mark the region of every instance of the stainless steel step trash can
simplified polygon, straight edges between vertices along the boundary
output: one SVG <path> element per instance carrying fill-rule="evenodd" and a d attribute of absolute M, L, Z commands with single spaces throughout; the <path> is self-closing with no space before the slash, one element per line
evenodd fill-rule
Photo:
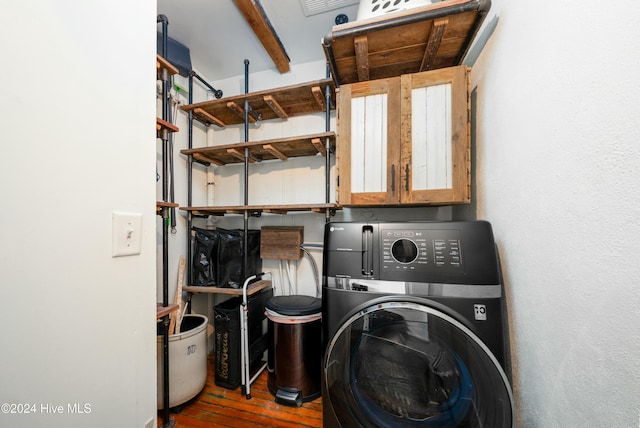
<path fill-rule="evenodd" d="M 290 296 L 275 296 L 270 298 L 265 305 L 268 322 L 269 351 L 268 356 L 268 389 L 274 396 L 276 402 L 284 405 L 300 407 L 303 402 L 311 401 L 321 396 L 321 331 L 322 303 L 321 299 L 309 296 L 297 295 Z"/>

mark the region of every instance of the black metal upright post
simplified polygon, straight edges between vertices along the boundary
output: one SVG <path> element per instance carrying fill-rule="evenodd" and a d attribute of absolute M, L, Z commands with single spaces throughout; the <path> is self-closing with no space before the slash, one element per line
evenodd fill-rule
<path fill-rule="evenodd" d="M 169 428 L 174 426 L 175 422 L 170 419 L 169 372 L 169 314 L 162 317 L 163 328 L 163 428 Z M 162 283 L 163 293 L 163 307 L 169 306 L 168 287 L 168 240 L 169 226 L 167 222 L 168 211 L 166 207 L 162 209 L 162 241 L 163 253 L 162 257 L 163 269 L 163 278 Z M 162 132 L 162 161 L 163 165 L 162 198 L 164 202 L 168 201 L 169 192 L 168 187 L 168 176 L 169 170 L 168 166 L 169 142 L 168 130 L 164 129 Z M 170 106 L 168 102 L 169 82 L 169 76 L 167 68 L 163 68 L 161 72 L 162 90 L 162 119 L 167 121 L 170 117 Z M 167 50 L 168 38 L 167 34 L 168 20 L 165 15 L 158 15 L 157 22 L 162 23 L 162 52 L 163 58 L 167 59 Z"/>
<path fill-rule="evenodd" d="M 187 261 L 188 265 L 187 274 L 187 285 L 193 285 L 193 279 L 192 264 L 193 250 L 191 233 L 193 226 L 193 222 L 194 216 L 190 210 L 187 210 Z M 223 94 L 222 90 L 216 89 L 194 71 L 189 72 L 189 86 L 188 105 L 193 104 L 194 79 L 196 79 L 205 86 L 217 98 L 221 98 Z M 193 191 L 193 155 L 189 154 L 187 157 L 187 206 L 191 207 L 193 204 L 193 199 L 192 195 Z M 188 148 L 193 149 L 193 125 L 196 118 L 193 113 L 193 109 L 188 111 Z M 193 293 L 187 293 L 187 304 L 191 299 Z M 191 305 L 187 305 L 187 312 L 191 314 Z M 208 123 L 203 124 L 208 127 Z"/>
<path fill-rule="evenodd" d="M 187 262 L 189 267 L 187 270 L 187 285 L 192 285 L 193 283 L 191 263 L 192 257 L 191 232 L 193 225 L 193 216 L 190 210 L 187 213 Z M 193 155 L 189 154 L 187 157 L 187 206 L 192 207 L 192 193 L 193 189 L 192 185 L 193 171 Z M 188 116 L 188 149 L 193 149 L 193 119 L 194 121 L 193 111 L 189 109 Z M 189 73 L 189 89 L 188 100 L 189 104 L 193 104 L 193 83 L 194 73 L 193 71 Z"/>
<path fill-rule="evenodd" d="M 331 152 L 330 139 L 327 135 L 325 139 L 325 201 L 328 205 L 330 202 L 330 162 Z M 325 88 L 325 112 L 326 132 L 330 132 L 330 121 L 331 99 L 331 87 L 328 83 Z M 330 209 L 326 207 L 325 214 L 325 221 L 329 223 L 331 214 Z"/>

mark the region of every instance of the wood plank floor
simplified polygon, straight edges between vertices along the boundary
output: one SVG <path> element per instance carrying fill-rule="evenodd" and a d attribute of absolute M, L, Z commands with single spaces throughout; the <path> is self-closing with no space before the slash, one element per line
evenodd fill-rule
<path fill-rule="evenodd" d="M 251 399 L 246 399 L 239 386 L 236 390 L 231 390 L 215 385 L 213 360 L 209 360 L 207 382 L 202 392 L 191 400 L 171 411 L 171 419 L 175 421 L 175 427 L 188 428 L 221 427 L 241 428 L 246 427 L 255 428 L 259 427 L 282 428 L 322 427 L 322 413 L 321 398 L 305 403 L 299 408 L 281 405 L 275 402 L 273 395 L 268 391 L 267 382 L 268 373 L 266 369 L 251 386 Z M 163 411 L 158 411 L 158 428 L 163 426 Z"/>

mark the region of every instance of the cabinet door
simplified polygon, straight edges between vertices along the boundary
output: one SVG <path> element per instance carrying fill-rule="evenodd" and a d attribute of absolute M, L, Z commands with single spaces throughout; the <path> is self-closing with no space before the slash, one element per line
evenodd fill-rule
<path fill-rule="evenodd" d="M 462 66 L 340 86 L 338 105 L 338 203 L 345 206 L 370 205 L 439 205 L 470 202 L 468 68 Z"/>
<path fill-rule="evenodd" d="M 386 205 L 399 203 L 400 155 L 399 137 L 401 128 L 399 119 L 400 107 L 400 78 L 390 78 L 341 86 L 339 94 L 337 127 L 339 142 L 337 146 L 338 180 L 338 203 L 342 205 Z"/>
<path fill-rule="evenodd" d="M 401 90 L 402 94 L 401 118 L 401 149 L 402 187 L 400 201 L 404 204 L 437 204 L 468 203 L 470 199 L 470 156 L 468 71 L 465 66 L 460 66 L 402 76 Z"/>

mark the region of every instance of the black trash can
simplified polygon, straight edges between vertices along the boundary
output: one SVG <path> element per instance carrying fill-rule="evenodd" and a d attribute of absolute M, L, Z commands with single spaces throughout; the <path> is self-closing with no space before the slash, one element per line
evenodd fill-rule
<path fill-rule="evenodd" d="M 321 395 L 321 329 L 322 303 L 321 299 L 308 296 L 295 295 L 271 297 L 266 304 L 266 315 L 269 320 L 268 325 L 269 348 L 268 359 L 268 387 L 276 402 L 285 405 L 299 407 L 305 402 L 314 400 Z"/>

